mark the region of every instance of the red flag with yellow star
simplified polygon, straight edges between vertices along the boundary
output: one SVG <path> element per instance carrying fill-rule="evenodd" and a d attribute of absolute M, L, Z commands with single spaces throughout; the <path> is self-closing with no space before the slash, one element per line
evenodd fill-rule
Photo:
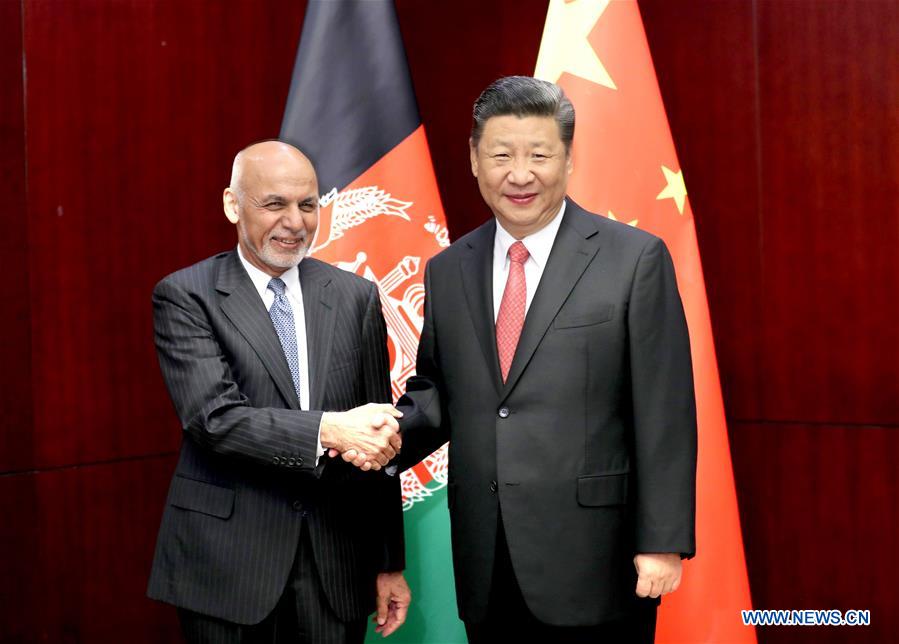
<path fill-rule="evenodd" d="M 718 370 L 694 224 L 683 176 L 677 159 L 636 0 L 551 0 L 534 76 L 560 84 L 576 108 L 577 121 L 573 149 L 574 171 L 567 190 L 572 198 L 587 209 L 638 226 L 662 238 L 672 254 L 690 332 L 698 418 L 697 523 L 697 556 L 684 564 L 684 580 L 679 590 L 663 600 L 659 616 L 656 642 L 755 642 L 755 630 L 742 624 L 739 611 L 751 605 Z"/>

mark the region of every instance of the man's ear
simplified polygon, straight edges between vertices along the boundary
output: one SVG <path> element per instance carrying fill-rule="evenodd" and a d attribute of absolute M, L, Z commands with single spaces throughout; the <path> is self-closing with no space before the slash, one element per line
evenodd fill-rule
<path fill-rule="evenodd" d="M 229 187 L 223 191 L 223 206 L 225 215 L 231 223 L 236 224 L 239 219 L 239 213 L 237 197 L 233 190 Z"/>
<path fill-rule="evenodd" d="M 470 157 L 471 167 L 472 173 L 474 177 L 478 177 L 478 167 L 477 148 L 470 137 L 469 139 Z"/>

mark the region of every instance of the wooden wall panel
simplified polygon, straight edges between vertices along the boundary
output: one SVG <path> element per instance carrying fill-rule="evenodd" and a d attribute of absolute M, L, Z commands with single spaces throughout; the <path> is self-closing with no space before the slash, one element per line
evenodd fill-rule
<path fill-rule="evenodd" d="M 641 0 L 640 4 L 661 87 L 695 213 L 729 421 L 733 460 L 754 606 L 761 608 L 871 608 L 873 625 L 867 628 L 760 628 L 759 642 L 888 642 L 899 627 L 892 610 L 897 595 L 891 584 L 899 567 L 893 543 L 897 527 L 899 486 L 892 464 L 899 452 L 896 417 L 899 381 L 899 333 L 896 328 L 899 263 L 893 250 L 899 241 L 896 122 L 899 3 L 698 2 L 687 5 Z"/>
<path fill-rule="evenodd" d="M 0 299 L 3 303 L 3 317 L 0 335 L 0 389 L 3 393 L 4 420 L 0 425 L 0 472 L 26 469 L 31 461 L 33 439 L 29 429 L 32 422 L 30 279 L 28 267 L 28 221 L 26 215 L 24 110 L 21 3 L 1 2 L 0 7 L 0 86 L 3 90 L 0 94 L 0 193 L 4 196 L 1 220 L 0 250 Z"/>
<path fill-rule="evenodd" d="M 259 4 L 255 2 L 57 2 L 36 0 L 25 3 L 25 52 L 28 63 L 29 249 L 32 290 L 34 380 L 42 398 L 35 409 L 34 468 L 174 450 L 178 444 L 177 424 L 158 372 L 152 341 L 150 295 L 153 285 L 167 273 L 236 244 L 235 231 L 222 215 L 220 194 L 229 179 L 232 154 L 249 141 L 277 135 L 286 98 L 304 7 L 292 2 Z"/>
<path fill-rule="evenodd" d="M 899 630 L 899 615 L 895 612 L 896 596 L 895 579 L 899 564 L 894 535 L 899 534 L 899 480 L 894 463 L 899 452 L 899 432 L 892 428 L 824 427 L 816 425 L 770 423 L 762 424 L 738 423 L 731 435 L 736 485 L 741 490 L 740 507 L 753 602 L 756 608 L 787 609 L 871 609 L 870 627 L 784 627 L 759 629 L 759 642 L 792 644 L 828 642 L 889 642 Z"/>
<path fill-rule="evenodd" d="M 899 296 L 899 266 L 895 254 L 899 243 L 899 68 L 899 3 L 892 1 L 848 2 L 825 0 L 818 2 L 758 2 L 760 137 L 762 155 L 763 279 L 765 418 L 855 424 L 899 424 Z"/>
<path fill-rule="evenodd" d="M 705 0 L 689 3 L 674 3 L 663 0 L 640 0 L 640 7 L 661 90 L 693 210 L 704 271 L 726 411 L 731 418 L 759 418 L 762 375 L 759 362 L 763 316 L 761 285 L 760 221 L 759 217 L 756 83 L 752 4 L 743 0 Z"/>
<path fill-rule="evenodd" d="M 175 459 L 169 456 L 119 461 L 115 463 L 62 469 L 0 478 L 0 546 L 4 555 L 0 560 L 0 642 L 62 642 L 153 644 L 179 641 L 174 611 L 144 597 L 158 525 Z"/>

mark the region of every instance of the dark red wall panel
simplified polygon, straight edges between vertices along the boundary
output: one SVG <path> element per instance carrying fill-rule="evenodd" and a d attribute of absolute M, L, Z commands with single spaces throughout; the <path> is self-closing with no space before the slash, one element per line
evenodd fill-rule
<path fill-rule="evenodd" d="M 895 573 L 899 568 L 895 543 L 899 528 L 899 480 L 894 463 L 899 452 L 899 432 L 894 428 L 821 427 L 816 425 L 771 423 L 761 424 L 737 424 L 732 430 L 732 452 L 745 538 L 745 547 L 754 605 L 759 608 L 788 609 L 870 609 L 870 627 L 767 627 L 759 630 L 760 641 L 774 643 L 865 642 L 890 642 L 899 630 L 899 616 L 896 612 Z"/>
<path fill-rule="evenodd" d="M 899 2 L 785 2 L 771 1 L 758 3 L 758 34 L 761 172 L 763 231 L 763 356 L 765 418 L 853 424 L 899 424 L 899 265 L 895 251 L 899 244 L 899 69 Z"/>
<path fill-rule="evenodd" d="M 178 641 L 174 611 L 144 596 L 155 540 L 169 479 L 174 468 L 174 456 L 119 461 L 111 464 L 68 468 L 25 475 L 0 477 L 0 545 L 4 554 L 0 561 L 0 642 L 75 642 L 149 644 Z"/>
<path fill-rule="evenodd" d="M 28 267 L 28 220 L 26 216 L 26 200 L 25 181 L 26 175 L 21 4 L 12 2 L 0 2 L 0 93 L 0 194 L 4 196 L 0 223 L 0 299 L 3 303 L 3 314 L 0 328 L 0 389 L 3 393 L 4 420 L 0 425 L 0 472 L 28 468 L 31 461 L 33 437 L 30 431 L 32 416 L 30 277 Z"/>
<path fill-rule="evenodd" d="M 223 217 L 220 194 L 228 181 L 233 153 L 251 140 L 278 135 L 304 8 L 292 2 L 168 2 L 28 2 L 25 6 L 25 53 L 28 64 L 29 252 L 32 284 L 33 376 L 41 398 L 35 410 L 34 468 L 174 450 L 178 442 L 177 425 L 158 373 L 152 339 L 150 296 L 153 285 L 165 274 L 237 243 L 234 229 Z"/>
<path fill-rule="evenodd" d="M 899 485 L 893 467 L 899 451 L 896 416 L 899 412 L 899 335 L 897 331 L 899 216 L 896 113 L 899 51 L 899 3 L 699 2 L 686 4 L 641 0 L 640 6 L 696 219 L 729 422 L 733 459 L 753 601 L 758 608 L 871 609 L 873 626 L 853 628 L 760 627 L 759 642 L 887 642 L 898 630 L 893 582 L 899 567 L 895 549 Z"/>

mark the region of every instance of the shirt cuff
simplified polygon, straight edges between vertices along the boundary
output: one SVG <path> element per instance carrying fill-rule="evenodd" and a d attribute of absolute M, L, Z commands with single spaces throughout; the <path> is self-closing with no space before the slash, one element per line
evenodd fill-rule
<path fill-rule="evenodd" d="M 323 456 L 326 450 L 321 443 L 321 419 L 320 421 L 317 435 L 316 444 L 315 460 L 314 467 L 316 468 L 318 467 L 321 456 Z"/>

